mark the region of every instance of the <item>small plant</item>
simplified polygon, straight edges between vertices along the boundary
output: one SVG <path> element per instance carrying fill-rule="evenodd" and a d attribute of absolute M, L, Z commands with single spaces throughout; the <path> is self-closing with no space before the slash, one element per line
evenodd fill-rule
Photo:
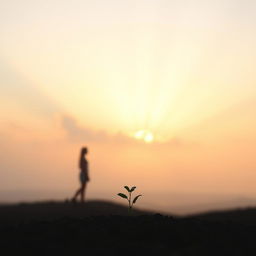
<path fill-rule="evenodd" d="M 137 195 L 132 201 L 132 194 L 131 196 L 132 192 L 137 188 L 134 186 L 130 189 L 128 186 L 124 186 L 124 188 L 128 191 L 129 195 L 127 197 L 127 195 L 122 193 L 118 193 L 117 195 L 127 200 L 128 202 L 128 206 L 129 214 L 132 210 L 133 205 L 136 203 L 136 202 L 140 196 L 143 196 L 141 195 Z"/>

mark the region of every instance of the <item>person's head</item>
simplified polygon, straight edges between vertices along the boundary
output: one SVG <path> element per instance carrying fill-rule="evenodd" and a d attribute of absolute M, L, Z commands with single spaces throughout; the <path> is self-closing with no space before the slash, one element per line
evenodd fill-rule
<path fill-rule="evenodd" d="M 81 155 L 83 155 L 83 156 L 87 154 L 88 152 L 88 151 L 87 147 L 83 147 L 81 150 Z"/>

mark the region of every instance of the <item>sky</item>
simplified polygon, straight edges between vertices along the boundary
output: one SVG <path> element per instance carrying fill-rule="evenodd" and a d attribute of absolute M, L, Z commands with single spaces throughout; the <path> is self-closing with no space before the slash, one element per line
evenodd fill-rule
<path fill-rule="evenodd" d="M 137 186 L 138 192 L 142 194 L 141 205 L 147 207 L 156 207 L 157 203 L 172 208 L 173 193 L 187 194 L 187 203 L 198 195 L 213 198 L 231 196 L 255 198 L 256 163 L 254 151 L 256 144 L 256 76 L 254 71 L 256 64 L 256 2 L 252 0 L 132 0 L 128 1 L 120 0 L 50 0 L 0 1 L 0 175 L 0 201 L 21 200 L 35 200 L 45 193 L 52 198 L 69 198 L 78 186 L 78 159 L 81 146 L 89 146 L 88 158 L 91 179 L 87 192 L 88 199 L 101 198 L 120 202 L 116 195 L 124 185 Z M 17 191 L 12 198 L 6 191 Z"/>

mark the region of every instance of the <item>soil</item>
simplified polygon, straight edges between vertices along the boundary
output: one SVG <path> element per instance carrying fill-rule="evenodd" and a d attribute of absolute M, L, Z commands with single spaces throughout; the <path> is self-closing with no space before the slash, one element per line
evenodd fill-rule
<path fill-rule="evenodd" d="M 150 212 L 135 210 L 132 215 L 128 215 L 127 209 L 122 206 L 107 202 L 94 201 L 83 204 L 61 203 L 54 202 L 12 205 L 1 205 L 0 210 L 0 248 L 4 255 L 104 255 L 142 255 L 189 255 L 226 255 L 256 255 L 256 209 L 247 209 L 213 213 L 183 217 L 163 215 Z"/>

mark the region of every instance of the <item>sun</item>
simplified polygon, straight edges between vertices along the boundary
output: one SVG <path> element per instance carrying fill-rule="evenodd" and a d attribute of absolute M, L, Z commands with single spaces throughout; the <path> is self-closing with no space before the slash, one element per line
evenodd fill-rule
<path fill-rule="evenodd" d="M 142 140 L 147 143 L 150 143 L 154 141 L 154 136 L 152 132 L 145 130 L 138 130 L 140 131 L 136 131 L 134 135 L 135 138 L 139 140 Z"/>

